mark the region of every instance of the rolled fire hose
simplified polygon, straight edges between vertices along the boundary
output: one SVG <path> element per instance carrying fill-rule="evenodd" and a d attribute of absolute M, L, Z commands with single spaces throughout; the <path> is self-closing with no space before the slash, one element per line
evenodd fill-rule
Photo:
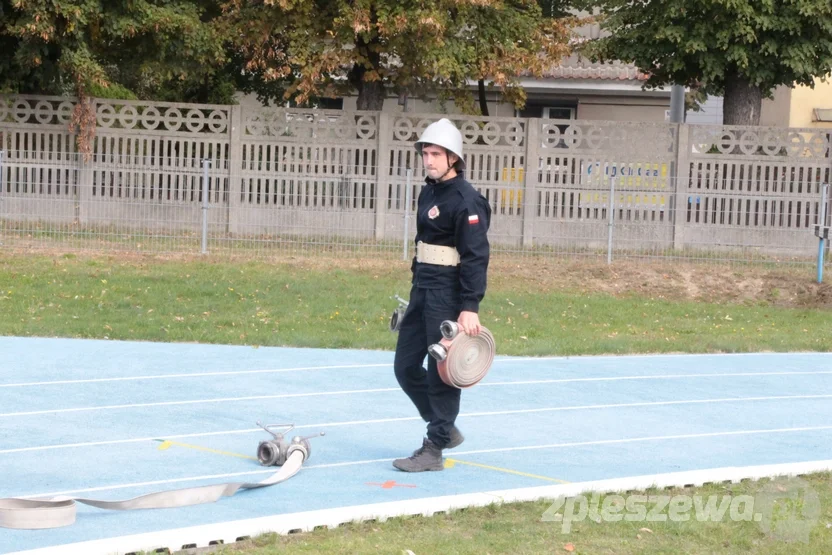
<path fill-rule="evenodd" d="M 447 385 L 461 389 L 472 387 L 484 378 L 492 365 L 496 351 L 495 339 L 487 328 L 481 326 L 481 331 L 474 336 L 459 332 L 458 323 L 450 321 L 443 321 L 440 327 L 443 337 L 441 341 L 428 347 L 428 352 L 437 362 L 437 369 L 440 377 Z"/>
<path fill-rule="evenodd" d="M 67 526 L 75 523 L 77 503 L 109 510 L 127 510 L 172 508 L 211 503 L 223 497 L 231 497 L 240 490 L 253 489 L 271 486 L 287 480 L 296 474 L 310 455 L 311 449 L 307 438 L 296 437 L 288 444 L 281 433 L 275 433 L 270 430 L 273 426 L 261 426 L 274 436 L 274 440 L 259 443 L 258 458 L 262 464 L 273 465 L 280 461 L 281 469 L 262 481 L 251 483 L 226 483 L 152 493 L 121 501 L 107 501 L 83 498 L 57 498 L 49 500 L 14 498 L 0 499 L 0 527 L 15 529 L 45 529 Z"/>

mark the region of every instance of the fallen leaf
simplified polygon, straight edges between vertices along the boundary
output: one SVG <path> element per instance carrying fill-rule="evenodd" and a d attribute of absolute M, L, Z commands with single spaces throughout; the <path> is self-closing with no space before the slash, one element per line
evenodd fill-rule
<path fill-rule="evenodd" d="M 564 545 L 564 550 L 565 550 L 569 552 L 573 552 L 575 549 L 574 545 L 572 543 L 568 543 Z"/>
<path fill-rule="evenodd" d="M 654 532 L 650 529 L 645 527 L 646 528 L 640 528 L 639 532 L 644 532 L 652 534 Z"/>

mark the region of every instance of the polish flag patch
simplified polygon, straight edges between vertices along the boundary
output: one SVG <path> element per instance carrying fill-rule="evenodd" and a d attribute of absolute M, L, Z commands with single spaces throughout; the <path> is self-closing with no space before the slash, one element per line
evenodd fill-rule
<path fill-rule="evenodd" d="M 478 215 L 474 214 L 473 215 L 469 215 L 468 220 L 469 224 L 477 224 L 479 223 L 479 219 Z"/>

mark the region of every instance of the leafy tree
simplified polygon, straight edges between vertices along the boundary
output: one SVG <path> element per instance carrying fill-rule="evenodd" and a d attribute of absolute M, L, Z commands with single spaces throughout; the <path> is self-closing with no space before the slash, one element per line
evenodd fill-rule
<path fill-rule="evenodd" d="M 219 90 L 233 93 L 233 87 L 222 87 L 230 78 L 218 71 L 226 59 L 222 37 L 214 23 L 221 10 L 215 0 L 131 0 L 115 2 L 103 0 L 0 0 L 0 46 L 6 54 L 0 62 L 0 89 L 7 92 L 87 95 L 124 98 L 152 98 L 167 97 L 172 100 L 207 100 Z"/>
<path fill-rule="evenodd" d="M 724 96 L 724 120 L 726 124 L 759 125 L 762 98 L 770 97 L 774 88 L 781 85 L 814 85 L 814 78 L 828 75 L 832 69 L 832 1 L 821 0 L 589 0 L 589 4 L 599 7 L 606 16 L 602 28 L 610 34 L 588 44 L 587 52 L 593 60 L 634 62 L 641 70 L 649 74 L 648 87 L 678 84 L 698 88 L 709 94 Z"/>
<path fill-rule="evenodd" d="M 468 102 L 471 98 L 467 84 L 470 78 L 478 83 L 479 112 L 483 115 L 489 115 L 486 99 L 486 84 L 499 87 L 506 99 L 518 107 L 525 105 L 526 95 L 524 90 L 518 86 L 518 75 L 541 75 L 546 68 L 556 63 L 569 52 L 569 25 L 574 23 L 572 19 L 550 17 L 545 10 L 555 14 L 556 5 L 549 0 L 549 5 L 543 6 L 517 2 L 514 6 L 469 4 L 459 9 L 455 19 L 462 24 L 461 28 L 452 34 L 453 39 L 448 41 L 459 58 L 459 71 L 448 79 L 446 86 L 455 91 L 455 101 L 470 112 L 474 111 Z"/>
<path fill-rule="evenodd" d="M 574 15 L 572 10 L 575 0 L 537 0 L 542 10 L 542 15 L 545 17 L 558 19 L 559 18 L 568 18 Z"/>
<path fill-rule="evenodd" d="M 524 103 L 524 96 L 517 86 L 517 76 L 538 74 L 567 51 L 568 30 L 564 21 L 544 18 L 537 0 L 435 0 L 429 3 L 403 0 L 229 0 L 226 9 L 229 24 L 237 30 L 225 33 L 238 38 L 238 50 L 246 61 L 246 71 L 265 83 L 279 83 L 272 95 L 282 91 L 285 98 L 304 103 L 316 96 L 339 96 L 358 91 L 357 107 L 363 110 L 380 110 L 387 93 L 421 95 L 438 89 L 460 101 L 466 94 L 468 109 L 474 106 L 467 84 L 470 80 L 489 81 L 503 89 L 515 103 Z"/>

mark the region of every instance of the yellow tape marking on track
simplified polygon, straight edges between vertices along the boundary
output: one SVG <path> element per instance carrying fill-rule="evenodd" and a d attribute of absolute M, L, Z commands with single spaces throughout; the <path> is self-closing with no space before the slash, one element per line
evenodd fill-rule
<path fill-rule="evenodd" d="M 245 455 L 237 453 L 219 450 L 214 449 L 202 446 L 184 443 L 168 440 L 156 440 L 161 442 L 161 443 L 157 450 L 166 450 L 173 446 L 181 447 L 215 454 L 255 460 L 258 460 L 257 457 Z"/>
<path fill-rule="evenodd" d="M 495 471 L 513 474 L 521 476 L 553 482 L 566 484 L 571 482 L 563 480 L 532 474 L 493 466 L 470 462 L 464 461 L 457 459 L 446 458 L 444 465 L 445 468 L 453 468 L 455 464 L 462 464 Z"/>

